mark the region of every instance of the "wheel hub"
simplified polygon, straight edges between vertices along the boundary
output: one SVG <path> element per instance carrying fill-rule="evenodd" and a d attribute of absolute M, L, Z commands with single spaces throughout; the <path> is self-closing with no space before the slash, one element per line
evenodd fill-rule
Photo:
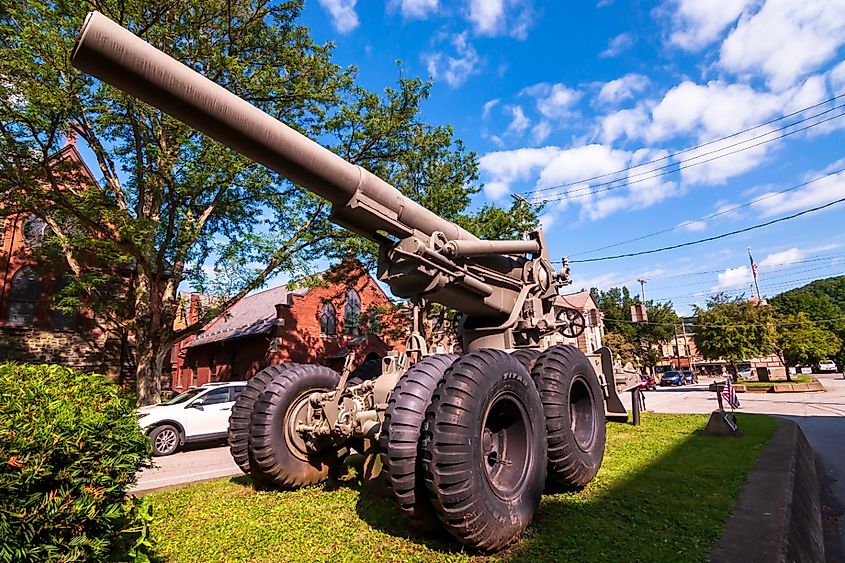
<path fill-rule="evenodd" d="M 483 421 L 481 437 L 481 458 L 485 476 L 495 494 L 502 499 L 511 499 L 520 495 L 525 484 L 531 460 L 531 451 L 529 446 L 534 436 L 525 407 L 514 394 L 507 392 L 501 394 L 492 401 Z"/>
<path fill-rule="evenodd" d="M 178 438 L 173 430 L 167 429 L 157 434 L 155 441 L 155 447 L 158 452 L 167 452 L 172 450 L 175 446 Z"/>
<path fill-rule="evenodd" d="M 596 424 L 594 404 L 594 400 L 586 382 L 582 379 L 574 379 L 569 394 L 570 402 L 569 406 L 571 426 L 571 430 L 576 442 L 581 449 L 585 451 L 590 447 L 595 437 L 596 431 Z"/>

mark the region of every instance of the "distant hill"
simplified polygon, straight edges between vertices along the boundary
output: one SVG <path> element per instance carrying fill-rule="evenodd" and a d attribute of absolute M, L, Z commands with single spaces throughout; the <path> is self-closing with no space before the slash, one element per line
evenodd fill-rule
<path fill-rule="evenodd" d="M 824 279 L 816 280 L 804 286 L 787 291 L 777 295 L 768 300 L 771 304 L 786 313 L 793 313 L 801 311 L 807 312 L 813 319 L 830 318 L 840 316 L 845 316 L 845 276 L 838 276 Z"/>

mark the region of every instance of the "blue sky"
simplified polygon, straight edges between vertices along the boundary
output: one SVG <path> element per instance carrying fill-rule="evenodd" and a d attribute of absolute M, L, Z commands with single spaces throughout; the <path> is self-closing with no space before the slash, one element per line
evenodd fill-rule
<path fill-rule="evenodd" d="M 844 97 L 782 119 L 845 92 L 845 0 L 709 0 L 540 2 L 528 0 L 369 0 L 308 0 L 302 18 L 316 40 L 336 42 L 336 62 L 357 67 L 361 84 L 376 91 L 395 83 L 399 72 L 394 62 L 401 59 L 405 76 L 431 77 L 435 86 L 423 112 L 427 122 L 453 125 L 458 136 L 479 155 L 484 190 L 478 200 L 507 204 L 511 194 L 550 200 L 542 216 L 552 255 L 583 259 L 646 250 L 712 236 L 781 217 L 845 197 L 845 134 Z M 646 298 L 671 299 L 683 315 L 714 290 L 748 295 L 752 277 L 746 248 L 750 247 L 759 267 L 761 293 L 769 296 L 818 278 L 845 274 L 845 203 L 758 230 L 698 245 L 634 258 L 572 264 L 573 289 L 626 285 L 639 294 L 638 276 L 647 279 Z M 744 134 L 677 155 L 673 153 L 768 122 Z M 620 175 L 612 172 L 640 165 Z"/>

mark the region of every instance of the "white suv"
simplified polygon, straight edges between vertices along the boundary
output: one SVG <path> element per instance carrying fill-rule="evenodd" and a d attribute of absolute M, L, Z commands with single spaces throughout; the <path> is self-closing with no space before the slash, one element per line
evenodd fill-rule
<path fill-rule="evenodd" d="M 246 387 L 247 381 L 237 381 L 221 383 L 210 383 L 184 392 L 167 402 L 159 405 L 138 408 L 139 424 L 142 430 L 149 435 L 153 449 L 153 455 L 160 456 L 169 455 L 177 451 L 180 446 L 186 443 L 214 440 L 226 437 L 230 413 L 237 396 Z"/>

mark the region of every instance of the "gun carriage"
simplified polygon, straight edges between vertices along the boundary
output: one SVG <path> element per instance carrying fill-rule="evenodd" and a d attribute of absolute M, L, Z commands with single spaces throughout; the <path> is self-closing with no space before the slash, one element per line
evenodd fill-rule
<path fill-rule="evenodd" d="M 418 305 L 425 299 L 461 312 L 462 354 L 430 354 L 418 331 L 417 315 L 405 352 L 388 355 L 381 366 L 363 366 L 338 373 L 324 366 L 283 364 L 269 367 L 253 377 L 234 407 L 230 423 L 230 445 L 236 461 L 258 484 L 294 488 L 320 482 L 351 444 L 366 452 L 365 473 L 382 477 L 400 509 L 418 529 L 444 528 L 465 545 L 484 551 L 497 551 L 512 542 L 530 523 L 548 479 L 574 487 L 586 485 L 598 472 L 604 452 L 606 419 L 628 419 L 618 393 L 639 384 L 635 373 L 615 373 L 610 351 L 605 348 L 588 357 L 572 346 L 561 344 L 563 337 L 577 337 L 586 324 L 580 312 L 554 304 L 562 287 L 569 283 L 568 267 L 555 271 L 541 230 L 529 233 L 525 240 L 485 241 L 422 207 L 367 170 L 350 163 L 160 51 L 95 11 L 86 18 L 71 58 L 76 67 L 144 101 L 331 202 L 333 222 L 379 244 L 378 277 L 397 295 Z"/>

